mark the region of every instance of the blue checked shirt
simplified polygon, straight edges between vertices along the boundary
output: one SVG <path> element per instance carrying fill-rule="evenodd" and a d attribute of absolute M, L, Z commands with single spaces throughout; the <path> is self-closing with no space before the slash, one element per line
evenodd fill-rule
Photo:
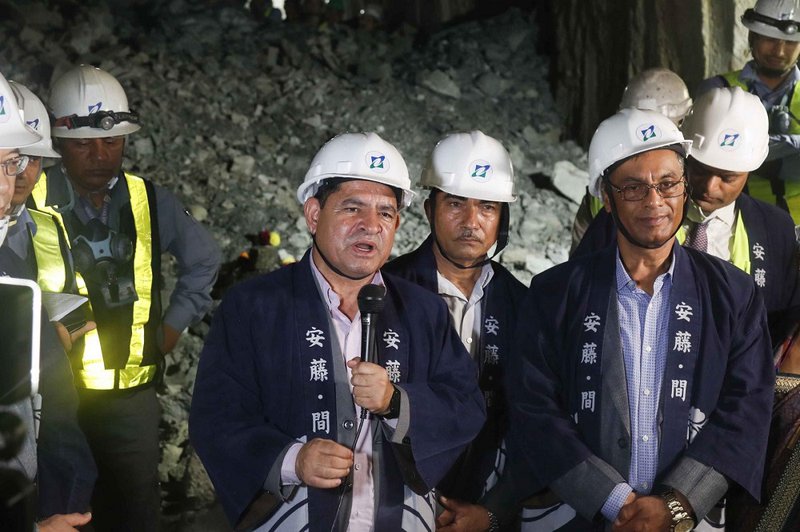
<path fill-rule="evenodd" d="M 656 278 L 652 296 L 638 288 L 627 272 L 617 253 L 616 273 L 618 317 L 626 376 L 631 426 L 631 463 L 627 483 L 616 484 L 601 510 L 603 517 L 613 522 L 631 491 L 643 494 L 650 494 L 657 471 L 659 444 L 659 402 L 668 349 L 669 302 L 674 266 L 674 260 L 667 272 Z"/>

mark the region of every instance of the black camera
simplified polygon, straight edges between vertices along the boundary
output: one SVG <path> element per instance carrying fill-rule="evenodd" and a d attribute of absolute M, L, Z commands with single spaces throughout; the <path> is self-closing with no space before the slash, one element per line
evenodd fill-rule
<path fill-rule="evenodd" d="M 791 124 L 793 117 L 788 107 L 786 106 L 775 106 L 771 108 L 769 115 L 769 130 L 771 134 L 788 134 L 790 130 Z"/>
<path fill-rule="evenodd" d="M 84 231 L 72 242 L 72 254 L 76 270 L 81 273 L 88 282 L 98 285 L 107 307 L 112 308 L 130 304 L 138 299 L 134 284 L 132 264 L 133 252 L 133 243 L 127 235 L 111 230 L 98 219 L 93 219 L 86 225 Z"/>

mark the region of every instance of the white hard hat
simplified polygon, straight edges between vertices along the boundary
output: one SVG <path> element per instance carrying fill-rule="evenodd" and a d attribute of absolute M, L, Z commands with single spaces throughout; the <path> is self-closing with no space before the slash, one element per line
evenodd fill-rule
<path fill-rule="evenodd" d="M 653 110 L 666 116 L 678 125 L 692 107 L 692 100 L 685 82 L 674 72 L 666 68 L 651 68 L 643 71 L 631 79 L 623 93 L 620 108 L 635 108 L 643 110 Z"/>
<path fill-rule="evenodd" d="M 68 71 L 55 81 L 51 88 L 49 102 L 51 108 L 56 119 L 52 132 L 53 137 L 68 138 L 98 138 L 127 135 L 140 129 L 138 115 L 130 111 L 126 94 L 118 81 L 110 74 L 96 67 L 82 65 Z"/>
<path fill-rule="evenodd" d="M 510 202 L 516 201 L 513 166 L 509 154 L 499 141 L 477 130 L 469 133 L 458 133 L 452 134 L 439 141 L 433 150 L 423 171 L 419 185 L 428 188 L 436 188 L 453 195 L 487 201 Z"/>
<path fill-rule="evenodd" d="M 752 32 L 772 38 L 790 41 L 800 41 L 800 2 L 796 0 L 758 0 L 753 8 L 747 9 L 741 18 L 742 24 Z"/>
<path fill-rule="evenodd" d="M 17 99 L 10 85 L 3 75 L 0 73 L 0 149 L 17 149 L 37 143 L 42 140 L 42 136 L 27 126 L 24 120 L 24 114 L 17 103 Z"/>
<path fill-rule="evenodd" d="M 342 178 L 361 179 L 380 183 L 403 190 L 402 199 L 399 210 L 409 206 L 414 195 L 411 189 L 411 184 L 406 164 L 398 150 L 375 133 L 345 133 L 337 136 L 327 142 L 315 155 L 302 183 L 297 190 L 297 198 L 301 204 L 315 195 L 321 184 L 324 180 L 338 177 Z"/>
<path fill-rule="evenodd" d="M 692 141 L 692 157 L 707 166 L 733 172 L 750 172 L 761 166 L 769 151 L 769 119 L 763 105 L 758 97 L 745 91 L 738 87 L 712 89 L 700 96 L 684 123 L 682 129 L 685 137 Z"/>
<path fill-rule="evenodd" d="M 25 123 L 32 129 L 41 135 L 42 139 L 38 142 L 20 149 L 20 154 L 53 159 L 62 157 L 52 148 L 52 140 L 50 134 L 50 118 L 44 105 L 38 97 L 31 91 L 23 85 L 14 81 L 9 81 L 11 88 L 15 95 L 17 103 L 23 112 Z"/>
<path fill-rule="evenodd" d="M 600 182 L 603 175 L 611 166 L 632 156 L 641 153 L 678 144 L 682 147 L 684 155 L 688 155 L 692 141 L 685 140 L 681 132 L 673 122 L 663 115 L 654 111 L 645 111 L 626 107 L 600 124 L 594 134 L 589 147 L 589 191 L 598 198 L 602 197 Z"/>

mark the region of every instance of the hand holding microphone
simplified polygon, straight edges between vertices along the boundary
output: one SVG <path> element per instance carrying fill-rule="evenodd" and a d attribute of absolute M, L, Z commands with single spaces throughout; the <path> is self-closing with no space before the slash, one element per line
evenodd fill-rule
<path fill-rule="evenodd" d="M 353 395 L 355 403 L 373 414 L 382 414 L 388 411 L 391 398 L 394 391 L 393 384 L 389 379 L 385 368 L 376 364 L 364 361 L 359 358 L 354 358 L 346 363 L 352 370 L 351 382 L 353 386 Z"/>
<path fill-rule="evenodd" d="M 361 351 L 362 357 L 350 360 L 347 364 L 352 370 L 351 384 L 353 385 L 353 394 L 355 403 L 374 414 L 382 414 L 388 410 L 394 388 L 384 368 L 376 363 L 375 348 L 375 329 L 377 317 L 384 307 L 385 287 L 373 284 L 366 284 L 358 293 L 358 305 L 361 316 L 362 333 L 361 338 Z"/>

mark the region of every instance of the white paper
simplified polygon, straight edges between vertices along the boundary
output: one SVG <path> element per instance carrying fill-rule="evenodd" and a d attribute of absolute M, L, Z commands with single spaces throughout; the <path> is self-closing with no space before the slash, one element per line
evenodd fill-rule
<path fill-rule="evenodd" d="M 51 322 L 59 321 L 71 312 L 79 307 L 83 304 L 88 301 L 88 298 L 78 295 L 61 293 L 47 292 L 42 292 L 42 304 L 47 311 Z"/>

